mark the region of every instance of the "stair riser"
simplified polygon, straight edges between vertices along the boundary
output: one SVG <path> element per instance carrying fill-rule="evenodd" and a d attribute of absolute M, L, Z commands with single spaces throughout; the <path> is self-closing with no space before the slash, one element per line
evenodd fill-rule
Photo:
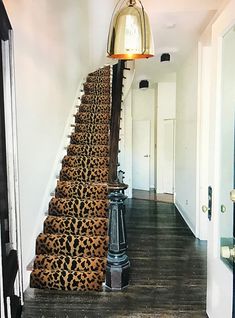
<path fill-rule="evenodd" d="M 97 113 L 103 113 L 101 112 L 108 113 L 111 111 L 110 105 L 108 104 L 95 105 L 91 104 L 92 105 L 88 104 L 81 104 L 79 107 L 79 112 Z"/>
<path fill-rule="evenodd" d="M 106 94 L 110 94 L 110 84 L 109 82 L 105 83 L 95 83 L 87 82 L 83 84 L 85 94 L 100 94 L 104 95 Z"/>
<path fill-rule="evenodd" d="M 110 83 L 110 75 L 107 74 L 106 76 L 88 76 L 87 78 L 87 82 L 90 83 Z"/>
<path fill-rule="evenodd" d="M 95 134 L 100 133 L 101 131 L 108 134 L 109 132 L 109 125 L 107 124 L 99 124 L 95 125 L 91 124 L 76 124 L 75 127 L 75 131 L 76 133 L 87 132 Z"/>
<path fill-rule="evenodd" d="M 49 204 L 49 208 L 48 210 L 50 215 L 60 216 L 77 217 L 77 218 L 82 217 L 86 217 L 90 218 L 95 217 L 107 217 L 108 211 L 108 200 L 83 200 L 85 201 L 79 200 L 71 200 L 52 198 Z"/>
<path fill-rule="evenodd" d="M 102 283 L 104 279 L 104 275 L 94 273 L 90 273 L 71 271 L 72 272 L 66 271 L 49 271 L 35 270 L 31 273 L 30 282 L 30 287 L 33 288 L 54 289 L 54 290 L 81 291 L 95 290 L 99 291 L 102 287 Z"/>
<path fill-rule="evenodd" d="M 91 145 L 108 145 L 109 143 L 109 136 L 106 134 L 99 134 L 81 133 L 75 133 L 71 135 L 70 143 L 72 144 Z"/>
<path fill-rule="evenodd" d="M 106 199 L 108 194 L 107 186 L 103 185 L 87 185 L 77 184 L 73 182 L 61 181 L 57 183 L 57 185 L 55 193 L 55 197 L 60 198 L 71 198 L 90 199 L 94 200 L 97 199 Z"/>
<path fill-rule="evenodd" d="M 87 236 L 107 236 L 107 230 L 108 224 L 107 219 L 86 219 L 68 218 L 48 216 L 44 223 L 44 234 L 59 234 Z"/>
<path fill-rule="evenodd" d="M 69 167 L 79 169 L 84 168 L 91 170 L 91 169 L 104 168 L 108 169 L 109 163 L 109 158 L 107 157 L 83 157 L 69 156 L 65 156 L 62 161 L 62 168 Z"/>
<path fill-rule="evenodd" d="M 109 146 L 103 145 L 96 145 L 92 146 L 82 145 L 78 145 L 72 144 L 74 145 L 69 145 L 67 149 L 67 155 L 72 156 L 88 156 L 92 157 L 92 156 L 96 157 L 100 157 L 109 156 Z"/>
<path fill-rule="evenodd" d="M 100 77 L 102 78 L 106 76 L 110 76 L 110 66 L 106 66 L 102 68 L 88 74 L 88 77 Z"/>
<path fill-rule="evenodd" d="M 104 237 L 88 237 L 82 236 L 64 235 L 40 234 L 37 239 L 36 244 L 36 255 L 43 254 L 66 255 L 82 257 L 105 257 L 107 253 L 108 243 L 108 238 Z"/>
<path fill-rule="evenodd" d="M 95 95 L 89 94 L 91 95 L 84 94 L 81 98 L 81 102 L 84 104 L 110 104 L 111 101 L 110 94 L 100 95 Z"/>
<path fill-rule="evenodd" d="M 86 124 L 110 124 L 110 117 L 111 119 L 110 113 L 98 113 L 82 112 L 78 112 L 75 116 L 75 123 Z"/>
<path fill-rule="evenodd" d="M 60 180 L 63 181 L 72 181 L 91 182 L 107 182 L 108 180 L 108 172 L 109 172 L 107 168 L 101 169 L 103 168 L 97 169 L 93 169 L 91 170 L 86 168 L 82 169 L 73 168 L 69 167 L 66 167 L 61 169 L 60 176 Z"/>

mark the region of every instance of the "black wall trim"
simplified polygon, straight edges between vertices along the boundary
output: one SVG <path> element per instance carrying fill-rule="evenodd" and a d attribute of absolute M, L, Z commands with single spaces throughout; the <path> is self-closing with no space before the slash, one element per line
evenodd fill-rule
<path fill-rule="evenodd" d="M 11 24 L 9 20 L 3 3 L 2 0 L 0 0 L 0 38 L 5 41 L 9 39 L 9 30 L 11 30 L 12 29 Z"/>

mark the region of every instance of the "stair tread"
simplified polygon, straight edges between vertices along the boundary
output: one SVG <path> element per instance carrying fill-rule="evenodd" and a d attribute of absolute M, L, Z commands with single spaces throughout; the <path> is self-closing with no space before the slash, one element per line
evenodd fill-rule
<path fill-rule="evenodd" d="M 102 257 L 107 254 L 108 236 L 88 236 L 65 234 L 50 234 L 40 233 L 37 238 L 36 243 L 36 254 L 51 254 L 64 255 L 94 257 Z"/>
<path fill-rule="evenodd" d="M 36 255 L 34 262 L 34 269 L 38 268 L 39 269 L 45 269 L 54 270 L 61 269 L 79 271 L 88 271 L 101 272 L 105 272 L 106 268 L 107 259 L 106 258 L 94 257 L 72 257 L 68 255 L 57 255 L 39 254 L 41 255 Z"/>
<path fill-rule="evenodd" d="M 83 217 L 76 218 L 74 217 L 67 217 L 59 216 L 61 217 L 51 216 L 47 216 L 48 219 L 48 217 L 53 218 L 57 218 L 57 219 L 59 218 L 67 220 L 72 219 L 84 221 L 87 220 L 98 221 L 103 220 L 105 222 L 107 221 L 107 217 L 99 217 L 101 218 L 96 217 L 90 218 L 92 217 L 85 217 L 87 218 Z"/>
<path fill-rule="evenodd" d="M 95 238 L 93 239 L 106 238 L 107 240 L 108 236 L 109 235 L 99 235 L 95 236 L 81 235 L 65 234 L 53 234 L 45 233 L 41 233 L 37 236 L 40 238 L 44 238 L 48 237 L 55 238 L 62 238 L 64 239 L 68 237 L 72 237 L 74 239 L 84 239 L 82 240 L 89 239 L 87 240 L 92 239 Z"/>

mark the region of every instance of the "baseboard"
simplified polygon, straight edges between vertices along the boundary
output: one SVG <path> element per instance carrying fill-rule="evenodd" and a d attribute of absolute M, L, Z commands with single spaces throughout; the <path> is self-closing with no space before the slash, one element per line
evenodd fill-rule
<path fill-rule="evenodd" d="M 196 237 L 196 233 L 195 228 L 190 220 L 187 216 L 184 210 L 180 204 L 176 199 L 175 202 L 175 206 L 181 215 L 188 226 L 195 237 Z"/>

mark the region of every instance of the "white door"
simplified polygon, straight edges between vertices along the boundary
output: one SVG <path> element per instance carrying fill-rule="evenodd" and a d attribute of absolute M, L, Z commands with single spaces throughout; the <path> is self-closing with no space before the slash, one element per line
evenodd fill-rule
<path fill-rule="evenodd" d="M 230 318 L 234 317 L 232 313 L 233 295 L 233 271 L 234 259 L 230 253 L 233 247 L 233 204 L 230 198 L 230 192 L 234 186 L 234 120 L 235 98 L 235 33 L 232 27 L 227 33 L 223 34 L 227 26 L 219 25 L 219 28 L 214 28 L 215 33 L 213 37 L 218 40 L 213 44 L 213 55 L 217 57 L 216 64 L 214 60 L 212 78 L 217 80 L 213 83 L 212 92 L 213 90 L 210 117 L 211 130 L 210 141 L 210 152 L 209 181 L 212 188 L 212 213 L 211 220 L 208 227 L 208 262 L 207 266 L 208 270 L 207 284 L 207 308 L 208 316 L 212 318 Z M 235 12 L 235 7 L 228 9 L 228 12 Z"/>
<path fill-rule="evenodd" d="M 149 191 L 150 185 L 150 122 L 151 121 L 147 120 L 139 121 L 133 121 L 133 189 L 145 190 Z"/>
<path fill-rule="evenodd" d="M 163 192 L 166 193 L 173 194 L 174 192 L 174 120 L 172 119 L 170 120 L 164 120 L 164 146 L 165 144 L 164 151 L 164 165 L 163 184 Z"/>

